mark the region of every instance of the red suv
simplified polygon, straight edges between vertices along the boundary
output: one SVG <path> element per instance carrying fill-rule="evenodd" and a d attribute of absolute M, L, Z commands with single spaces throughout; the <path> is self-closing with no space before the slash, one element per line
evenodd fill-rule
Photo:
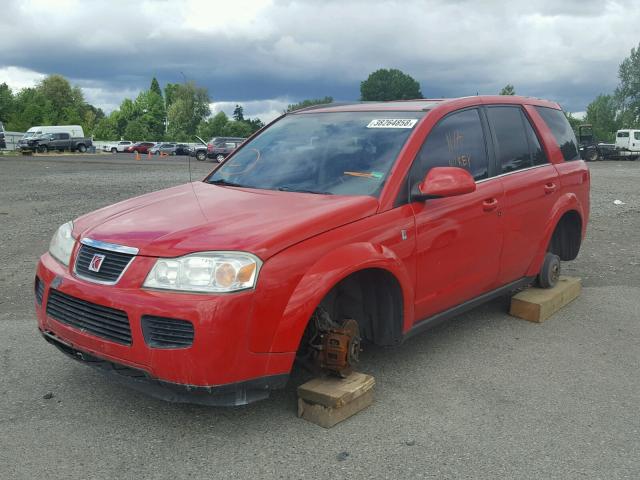
<path fill-rule="evenodd" d="M 559 105 L 548 101 L 506 96 L 320 106 L 287 114 L 244 143 L 204 180 L 137 197 L 94 212 L 60 226 L 38 265 L 34 287 L 39 328 L 46 340 L 74 358 L 105 369 L 156 396 L 172 400 L 224 405 L 246 403 L 266 397 L 270 389 L 284 386 L 296 358 L 343 376 L 357 359 L 362 342 L 392 346 L 478 304 L 538 281 L 541 286 L 552 287 L 559 273 L 560 260 L 573 260 L 578 254 L 588 221 L 590 174 L 580 157 L 576 139 Z"/>
<path fill-rule="evenodd" d="M 157 143 L 149 142 L 138 142 L 126 148 L 126 151 L 132 153 L 136 152 L 141 153 L 148 153 L 149 149 L 155 146 L 156 144 Z"/>

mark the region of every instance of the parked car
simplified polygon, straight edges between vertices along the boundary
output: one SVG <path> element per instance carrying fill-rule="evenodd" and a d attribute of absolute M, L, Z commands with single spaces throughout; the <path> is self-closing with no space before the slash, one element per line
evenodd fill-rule
<path fill-rule="evenodd" d="M 347 374 L 365 343 L 393 346 L 477 305 L 535 283 L 551 288 L 559 278 L 561 262 L 577 258 L 589 217 L 590 173 L 579 153 L 576 137 L 557 103 L 517 96 L 475 96 L 466 98 L 320 106 L 286 114 L 236 150 L 205 179 L 127 200 L 82 216 L 59 227 L 38 264 L 35 279 L 35 305 L 39 328 L 46 340 L 76 360 L 105 369 L 153 395 L 170 400 L 224 405 L 249 403 L 266 397 L 271 389 L 284 386 L 296 359 L 337 375 Z"/>
<path fill-rule="evenodd" d="M 133 145 L 133 142 L 127 141 L 122 140 L 117 142 L 110 143 L 103 146 L 103 151 L 114 153 L 123 152 L 127 150 L 129 146 Z"/>
<path fill-rule="evenodd" d="M 6 147 L 5 131 L 3 123 L 0 120 L 0 149 L 5 149 Z"/>
<path fill-rule="evenodd" d="M 130 153 L 138 152 L 139 153 L 148 153 L 148 150 L 156 145 L 154 142 L 138 142 L 128 147 L 127 147 L 126 151 Z"/>
<path fill-rule="evenodd" d="M 219 163 L 223 160 L 247 139 L 246 138 L 234 137 L 214 137 L 207 143 L 207 157 L 214 159 Z"/>
<path fill-rule="evenodd" d="M 41 153 L 45 153 L 49 151 L 77 151 L 82 153 L 86 152 L 88 148 L 92 146 L 92 142 L 91 138 L 85 137 L 71 137 L 69 133 L 48 133 L 36 137 L 32 137 L 26 141 L 26 144 L 22 143 L 19 147 L 23 150 L 36 151 Z"/>

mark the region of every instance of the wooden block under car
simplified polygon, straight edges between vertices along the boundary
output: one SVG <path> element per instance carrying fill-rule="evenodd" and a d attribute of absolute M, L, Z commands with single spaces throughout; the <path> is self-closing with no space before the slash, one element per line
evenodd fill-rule
<path fill-rule="evenodd" d="M 581 279 L 576 277 L 571 277 L 561 276 L 556 286 L 550 289 L 546 289 L 531 287 L 513 296 L 511 300 L 510 314 L 517 317 L 533 322 L 539 323 L 543 322 L 556 312 L 579 296 L 581 292 Z"/>
<path fill-rule="evenodd" d="M 347 378 L 327 377 L 316 378 L 298 387 L 298 416 L 325 428 L 329 428 L 362 410 L 372 404 L 375 380 L 372 376 L 357 372 L 353 372 Z"/>

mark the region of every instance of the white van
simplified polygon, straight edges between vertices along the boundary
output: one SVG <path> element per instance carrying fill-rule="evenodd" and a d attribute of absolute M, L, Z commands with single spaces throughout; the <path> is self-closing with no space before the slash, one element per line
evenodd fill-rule
<path fill-rule="evenodd" d="M 54 133 L 68 133 L 72 138 L 79 137 L 84 137 L 83 128 L 79 125 L 63 125 L 61 126 L 36 126 L 29 128 L 25 134 L 23 135 L 22 140 L 27 140 L 32 137 L 39 136 L 43 134 Z"/>

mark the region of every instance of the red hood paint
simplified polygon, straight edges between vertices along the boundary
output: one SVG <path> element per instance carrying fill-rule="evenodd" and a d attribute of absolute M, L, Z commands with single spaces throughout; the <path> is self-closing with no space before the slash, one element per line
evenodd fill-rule
<path fill-rule="evenodd" d="M 239 250 L 253 253 L 264 260 L 287 247 L 324 232 L 374 214 L 379 206 L 374 197 L 322 195 L 224 187 L 198 182 L 194 182 L 129 199 L 82 216 L 74 221 L 74 237 L 79 238 L 89 237 L 93 239 L 138 248 L 141 255 L 173 257 L 200 251 L 227 250 Z"/>

